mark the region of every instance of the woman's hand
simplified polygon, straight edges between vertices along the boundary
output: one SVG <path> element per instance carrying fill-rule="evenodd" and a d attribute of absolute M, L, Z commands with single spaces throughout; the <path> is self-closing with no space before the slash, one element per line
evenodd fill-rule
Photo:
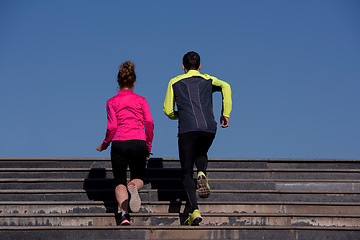
<path fill-rule="evenodd" d="M 101 144 L 95 149 L 100 152 L 102 151 L 102 144 Z"/>
<path fill-rule="evenodd" d="M 146 159 L 147 160 L 151 159 L 150 158 L 150 155 L 154 155 L 150 152 L 147 152 Z"/>

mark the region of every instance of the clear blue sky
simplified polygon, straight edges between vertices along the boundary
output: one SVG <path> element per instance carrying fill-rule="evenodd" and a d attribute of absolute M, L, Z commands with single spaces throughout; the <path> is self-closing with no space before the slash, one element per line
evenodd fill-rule
<path fill-rule="evenodd" d="M 0 0 L 0 157 L 109 157 L 110 150 L 99 153 L 94 149 L 104 140 L 106 126 L 106 100 L 117 93 L 116 77 L 118 67 L 124 60 L 131 60 L 136 64 L 137 80 L 135 92 L 147 98 L 155 123 L 155 133 L 153 145 L 154 157 L 177 157 L 177 122 L 169 120 L 163 113 L 163 102 L 168 82 L 171 78 L 182 73 L 182 55 L 191 50 L 197 51 L 202 57 L 202 73 L 213 75 L 231 84 L 233 96 L 233 109 L 230 119 L 230 128 L 220 129 L 209 153 L 209 158 L 360 158 L 360 0 L 274 1 L 95 1 Z M 217 121 L 220 117 L 221 103 L 221 94 L 214 94 L 214 110 Z"/>

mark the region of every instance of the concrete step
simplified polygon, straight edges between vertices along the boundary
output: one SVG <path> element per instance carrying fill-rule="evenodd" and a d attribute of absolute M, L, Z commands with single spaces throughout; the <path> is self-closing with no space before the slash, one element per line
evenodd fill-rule
<path fill-rule="evenodd" d="M 360 180 L 342 180 L 296 179 L 213 179 L 208 179 L 212 190 L 218 190 L 222 189 L 231 190 L 295 190 L 301 190 L 314 191 L 318 190 L 351 191 L 360 191 Z M 82 189 L 93 189 L 106 188 L 110 189 L 115 187 L 114 179 L 108 178 L 60 178 L 56 179 L 50 178 L 4 178 L 0 180 L 0 189 Z M 147 179 L 144 189 L 167 189 L 171 188 L 178 189 L 182 188 L 181 180 L 177 178 L 155 178 L 151 179 Z"/>
<path fill-rule="evenodd" d="M 207 201 L 284 201 L 303 201 L 332 202 L 336 201 L 343 202 L 360 202 L 360 191 L 308 191 L 286 190 L 212 190 L 210 195 Z M 53 189 L 49 190 L 37 189 L 31 189 L 29 190 L 0 190 L 0 201 L 84 201 L 91 200 L 104 201 L 115 200 L 113 189 L 95 189 L 83 190 Z M 139 191 L 142 201 L 167 201 L 186 200 L 185 194 L 182 190 L 170 189 L 147 189 Z"/>
<path fill-rule="evenodd" d="M 360 203 L 340 202 L 279 202 L 275 201 L 271 202 L 236 202 L 221 202 L 200 201 L 198 204 L 202 212 L 209 213 L 275 213 L 304 214 L 308 213 L 319 214 L 360 214 Z M 103 202 L 103 201 L 19 201 L 2 201 L 0 204 L 0 214 L 38 214 L 77 213 L 113 213 L 117 212 L 117 203 L 114 201 Z M 142 201 L 140 212 L 145 213 L 180 213 L 185 211 L 185 201 Z"/>
<path fill-rule="evenodd" d="M 199 207 L 204 218 L 201 227 L 180 226 L 186 216 L 185 198 L 180 179 L 180 165 L 178 159 L 150 159 L 147 164 L 147 183 L 140 193 L 142 200 L 140 212 L 132 215 L 133 227 L 116 227 L 115 212 L 117 212 L 117 204 L 114 197 L 114 185 L 110 159 L 64 159 L 57 159 L 0 159 L 0 223 L 1 239 L 82 239 L 192 239 L 196 238 L 211 239 L 360 239 L 360 220 L 360 160 L 334 159 L 210 159 L 208 171 L 212 193 L 208 199 L 199 199 Z"/>
<path fill-rule="evenodd" d="M 237 178 L 246 179 L 318 179 L 331 180 L 335 179 L 354 180 L 360 180 L 360 169 L 243 169 L 221 168 L 210 168 L 207 170 L 209 178 L 218 179 L 224 178 L 229 179 Z M 112 169 L 110 168 L 0 168 L 0 178 L 113 178 Z M 167 169 L 159 168 L 154 168 L 150 169 L 147 169 L 146 178 L 174 178 L 179 179 L 181 176 L 180 168 L 171 168 Z"/>
<path fill-rule="evenodd" d="M 0 159 L 0 168 L 111 168 L 111 163 L 110 159 L 106 158 L 75 158 L 71 159 L 61 158 L 29 158 L 19 159 L 15 158 L 15 159 L 10 158 Z"/>
<path fill-rule="evenodd" d="M 292 168 L 297 169 L 301 168 L 324 169 L 360 169 L 360 159 L 209 159 L 209 168 L 259 168 L 263 169 L 280 168 Z M 23 159 L 13 158 L 0 158 L 0 168 L 53 168 L 51 167 L 60 168 L 110 168 L 111 164 L 110 159 L 106 158 L 27 158 Z M 153 158 L 148 161 L 147 166 L 149 168 L 179 168 L 180 166 L 179 159 L 175 158 Z"/>
<path fill-rule="evenodd" d="M 200 225 L 203 226 L 311 226 L 334 227 L 340 227 L 344 226 L 351 227 L 360 227 L 360 215 L 352 214 L 284 214 L 278 213 L 274 214 L 250 213 L 202 213 L 203 220 Z M 119 216 L 112 213 L 67 213 L 63 214 L 0 214 L 0 226 L 116 226 L 119 222 Z M 183 225 L 189 214 L 167 213 L 131 213 L 131 223 L 137 226 L 176 226 Z"/>
<path fill-rule="evenodd" d="M 165 239 L 229 239 L 266 239 L 289 240 L 360 240 L 360 228 L 356 227 L 324 227 L 302 226 L 286 226 L 282 227 L 266 226 L 176 226 L 130 226 L 126 227 L 106 226 L 96 227 L 98 226 L 64 227 L 58 226 L 54 227 L 42 226 L 25 226 L 21 227 L 8 226 L 4 227 L 0 227 L 1 234 L 3 240 L 24 239 L 37 239 L 39 240 L 48 239 L 145 239 L 164 240 Z"/>
<path fill-rule="evenodd" d="M 336 179 L 360 180 L 360 169 L 243 169 L 221 168 L 208 168 L 207 171 L 209 178 L 215 179 L 219 178 L 228 179 L 239 179 L 237 178 L 246 179 L 325 179 L 331 180 Z M 155 178 L 161 176 L 165 178 L 175 177 L 180 178 L 180 169 L 173 168 L 171 169 L 147 169 L 148 177 Z"/>
<path fill-rule="evenodd" d="M 289 203 L 280 202 L 199 202 L 200 209 L 204 212 L 211 213 L 228 212 L 232 213 L 236 212 L 249 213 L 315 213 L 323 214 L 325 213 L 334 214 L 340 213 L 351 214 L 360 214 L 360 204 L 356 203 L 347 203 L 329 202 L 325 203 L 313 202 L 287 202 Z M 99 201 L 67 201 L 63 202 L 59 201 L 37 201 L 23 202 L 25 201 L 11 202 L 5 201 L 0 203 L 0 214 L 15 214 L 56 213 L 100 213 L 111 212 L 113 213 L 117 211 L 117 203 L 114 201 L 105 202 Z M 152 202 L 142 201 L 142 205 L 141 212 L 164 213 L 164 212 L 179 213 L 184 211 L 185 207 L 185 203 L 180 201 L 176 202 L 160 201 Z"/>

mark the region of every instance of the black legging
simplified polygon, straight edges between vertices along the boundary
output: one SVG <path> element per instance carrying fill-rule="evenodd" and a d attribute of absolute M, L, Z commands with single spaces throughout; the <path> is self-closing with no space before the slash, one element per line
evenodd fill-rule
<path fill-rule="evenodd" d="M 198 172 L 201 171 L 206 174 L 206 172 L 208 161 L 207 153 L 215 137 L 215 133 L 211 133 L 198 131 L 193 131 L 195 132 L 190 132 L 179 134 L 178 143 L 182 175 L 182 182 L 185 192 L 186 192 L 191 209 L 191 212 L 196 209 L 198 209 L 196 194 L 196 184 L 193 179 L 193 168 L 195 163 Z"/>
<path fill-rule="evenodd" d="M 127 180 L 127 169 L 129 165 L 131 179 L 135 179 L 135 178 L 143 180 L 145 175 L 146 157 L 147 151 L 146 146 L 146 142 L 141 140 L 129 140 L 125 141 L 112 141 L 111 152 L 111 158 L 112 168 L 116 185 L 122 184 L 126 186 Z"/>

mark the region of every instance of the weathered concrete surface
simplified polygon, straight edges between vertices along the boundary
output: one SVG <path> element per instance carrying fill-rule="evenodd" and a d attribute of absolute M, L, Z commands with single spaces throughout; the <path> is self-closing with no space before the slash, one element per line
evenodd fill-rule
<path fill-rule="evenodd" d="M 186 216 L 184 204 L 186 197 L 181 189 L 179 159 L 151 159 L 148 163 L 146 185 L 140 193 L 143 203 L 140 213 L 132 214 L 132 226 L 125 228 L 116 227 L 115 214 L 117 208 L 114 196 L 114 183 L 109 159 L 0 159 L 0 223 L 1 239 L 192 239 L 288 239 L 292 240 L 327 239 L 360 239 L 359 215 L 360 211 L 360 160 L 292 159 L 210 159 L 208 170 L 212 192 L 209 198 L 199 200 L 199 206 L 204 219 L 199 227 L 180 226 Z"/>
<path fill-rule="evenodd" d="M 204 213 L 263 213 L 273 213 L 302 214 L 306 213 L 321 214 L 360 214 L 360 203 L 348 203 L 330 202 L 326 203 L 318 202 L 319 203 L 311 202 L 225 202 L 215 202 L 199 201 L 199 209 Z M 9 202 L 0 202 L 0 216 L 3 214 L 49 214 L 72 213 L 115 213 L 117 210 L 117 206 L 116 202 L 89 201 L 79 202 L 64 201 L 38 202 L 33 201 L 31 202 L 19 202 L 15 203 Z M 151 202 L 143 201 L 140 211 L 142 213 L 180 213 L 184 212 L 185 206 L 185 202 Z"/>
<path fill-rule="evenodd" d="M 332 228 L 323 229 L 325 228 L 310 229 L 306 227 L 283 228 L 245 227 L 205 227 L 201 228 L 197 227 L 158 227 L 154 228 L 144 227 L 129 227 L 85 228 L 81 229 L 75 228 L 45 228 L 36 230 L 36 228 L 28 229 L 24 229 L 23 232 L 5 229 L 1 230 L 2 240 L 25 239 L 35 239 L 39 240 L 46 239 L 63 239 L 67 240 L 80 239 L 87 239 L 91 240 L 96 239 L 145 239 L 162 240 L 169 239 L 173 240 L 182 239 L 237 239 L 256 240 L 260 239 L 293 240 L 360 240 L 359 230 L 349 228 L 340 231 Z"/>
<path fill-rule="evenodd" d="M 344 226 L 351 227 L 360 227 L 360 215 L 344 215 L 338 216 L 335 214 L 260 214 L 231 213 L 202 213 L 203 220 L 200 226 L 305 226 L 340 227 Z M 0 215 L 0 226 L 116 226 L 115 214 L 107 213 L 73 213 L 71 214 L 14 214 Z M 131 223 L 136 226 L 178 226 L 182 224 L 182 220 L 187 216 L 183 214 L 159 213 L 160 214 L 149 213 L 137 213 L 131 215 Z"/>

